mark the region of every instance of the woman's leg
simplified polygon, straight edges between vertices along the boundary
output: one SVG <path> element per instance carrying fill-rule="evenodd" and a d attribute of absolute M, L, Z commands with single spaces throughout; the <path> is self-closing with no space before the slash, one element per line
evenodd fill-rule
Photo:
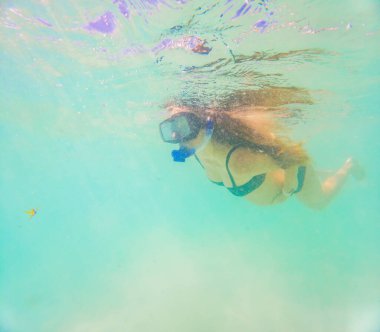
<path fill-rule="evenodd" d="M 327 178 L 322 183 L 320 180 L 316 172 L 312 166 L 308 165 L 306 169 L 306 173 L 303 187 L 301 191 L 297 194 L 297 198 L 310 208 L 321 209 L 327 205 L 336 194 L 340 191 L 347 179 L 348 175 L 352 175 L 358 179 L 362 179 L 364 176 L 364 172 L 359 165 L 349 158 L 339 170 L 333 175 Z"/>

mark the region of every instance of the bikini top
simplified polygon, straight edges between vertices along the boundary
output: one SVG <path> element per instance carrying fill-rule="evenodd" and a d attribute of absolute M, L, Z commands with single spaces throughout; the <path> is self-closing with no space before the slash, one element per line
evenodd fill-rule
<path fill-rule="evenodd" d="M 245 196 L 252 192 L 261 186 L 261 184 L 265 181 L 266 173 L 256 175 L 243 185 L 237 186 L 229 168 L 229 163 L 232 153 L 238 148 L 243 146 L 243 144 L 238 144 L 230 149 L 226 157 L 226 161 L 225 166 L 231 182 L 233 187 L 226 187 L 233 195 L 238 196 Z M 220 186 L 224 186 L 224 182 L 211 181 Z M 203 168 L 204 168 L 199 159 L 195 154 L 197 160 Z"/>

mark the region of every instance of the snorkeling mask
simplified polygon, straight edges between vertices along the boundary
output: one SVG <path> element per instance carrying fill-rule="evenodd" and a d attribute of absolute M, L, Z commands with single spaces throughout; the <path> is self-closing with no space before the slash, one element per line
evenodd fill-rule
<path fill-rule="evenodd" d="M 180 148 L 171 152 L 173 160 L 179 162 L 184 162 L 189 157 L 195 154 L 196 151 L 201 151 L 211 138 L 213 132 L 214 124 L 210 117 L 208 117 L 205 124 L 198 116 L 190 112 L 181 112 L 160 123 L 160 130 L 161 136 L 164 142 L 175 144 L 180 144 Z M 187 148 L 181 144 L 197 137 L 203 127 L 205 130 L 205 136 L 201 144 L 194 148 Z"/>

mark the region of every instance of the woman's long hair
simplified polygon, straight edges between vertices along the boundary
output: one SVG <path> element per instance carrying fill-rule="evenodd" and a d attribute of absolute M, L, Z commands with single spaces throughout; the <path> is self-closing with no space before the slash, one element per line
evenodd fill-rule
<path fill-rule="evenodd" d="M 282 128 L 276 120 L 276 116 L 286 110 L 286 105 L 293 104 L 310 104 L 312 103 L 309 95 L 306 90 L 295 88 L 265 88 L 265 89 L 249 91 L 240 91 L 226 98 L 221 102 L 216 105 L 208 106 L 201 106 L 191 103 L 182 101 L 169 104 L 169 107 L 178 107 L 194 113 L 204 120 L 211 115 L 215 123 L 212 140 L 222 145 L 234 146 L 238 144 L 244 144 L 256 152 L 260 153 L 264 153 L 272 157 L 281 168 L 287 168 L 294 165 L 299 165 L 307 163 L 309 158 L 301 143 L 295 143 L 285 137 L 276 135 Z"/>

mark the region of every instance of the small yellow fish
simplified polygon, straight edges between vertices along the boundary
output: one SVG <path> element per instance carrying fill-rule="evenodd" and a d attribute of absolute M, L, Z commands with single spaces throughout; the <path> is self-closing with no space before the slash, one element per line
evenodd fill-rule
<path fill-rule="evenodd" d="M 30 218 L 31 218 L 35 216 L 37 212 L 37 210 L 35 209 L 31 209 L 24 212 L 30 216 Z"/>

